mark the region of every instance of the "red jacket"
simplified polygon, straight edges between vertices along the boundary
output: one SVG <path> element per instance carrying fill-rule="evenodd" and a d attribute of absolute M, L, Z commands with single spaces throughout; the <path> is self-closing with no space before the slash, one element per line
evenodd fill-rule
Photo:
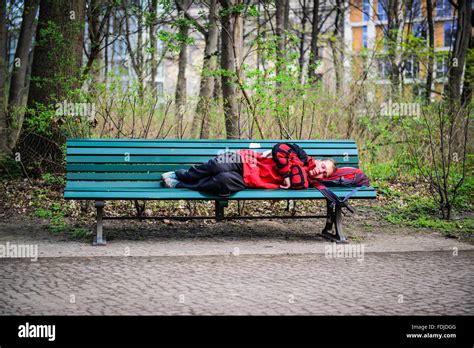
<path fill-rule="evenodd" d="M 238 150 L 238 153 L 241 157 L 243 165 L 243 176 L 245 185 L 249 188 L 263 188 L 267 189 L 278 188 L 283 184 L 284 178 L 289 175 L 288 171 L 292 164 L 298 164 L 305 168 L 305 170 L 310 170 L 314 165 L 313 160 L 309 155 L 307 163 L 311 163 L 306 167 L 304 166 L 302 161 L 296 156 L 291 156 L 288 165 L 280 169 L 277 168 L 275 160 L 271 157 L 263 157 L 262 154 L 248 149 Z"/>

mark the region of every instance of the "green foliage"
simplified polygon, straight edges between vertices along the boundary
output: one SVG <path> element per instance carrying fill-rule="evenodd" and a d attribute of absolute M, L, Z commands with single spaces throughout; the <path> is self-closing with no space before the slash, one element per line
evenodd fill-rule
<path fill-rule="evenodd" d="M 70 230 L 70 234 L 73 238 L 82 239 L 92 236 L 94 234 L 89 230 L 88 230 L 84 228 L 78 227 Z"/>
<path fill-rule="evenodd" d="M 48 228 L 52 233 L 57 234 L 63 232 L 67 229 L 67 225 L 64 216 L 64 212 L 59 202 L 53 202 L 49 209 L 43 208 L 38 208 L 35 213 L 36 217 L 49 219 L 49 223 Z"/>
<path fill-rule="evenodd" d="M 42 175 L 42 181 L 43 179 L 45 183 L 49 185 L 59 186 L 63 187 L 65 184 L 65 179 L 63 175 L 57 175 L 49 173 L 46 173 Z"/>
<path fill-rule="evenodd" d="M 448 236 L 460 238 L 460 237 L 471 238 L 474 232 L 474 220 L 471 218 L 467 218 L 452 220 L 448 220 L 437 218 L 432 215 L 415 210 L 419 209 L 419 205 L 415 204 L 413 206 L 409 205 L 396 212 L 390 213 L 385 216 L 385 219 L 389 222 L 398 225 L 420 228 L 427 228 L 437 230 Z"/>
<path fill-rule="evenodd" d="M 54 122 L 55 116 L 55 111 L 52 106 L 49 107 L 42 104 L 36 103 L 34 107 L 27 110 L 29 113 L 29 117 L 25 119 L 25 128 L 34 130 L 36 134 L 40 134 L 44 136 L 50 137 L 52 134 L 52 126 Z"/>
<path fill-rule="evenodd" d="M 20 162 L 16 161 L 15 161 L 14 157 L 3 155 L 4 156 L 0 156 L 0 179 L 14 179 L 19 177 L 23 174 Z"/>
<path fill-rule="evenodd" d="M 460 187 L 457 198 L 455 202 L 455 207 L 459 209 L 468 210 L 474 210 L 474 175 L 467 175 L 462 186 Z"/>
<path fill-rule="evenodd" d="M 49 222 L 47 228 L 54 234 L 66 233 L 70 234 L 73 238 L 77 238 L 79 239 L 92 236 L 92 232 L 87 229 L 80 227 L 73 227 L 67 222 L 65 217 L 67 213 L 65 208 L 57 201 L 53 201 L 48 208 L 38 207 L 35 211 L 35 216 L 40 218 L 47 219 Z M 38 202 L 46 202 L 51 194 L 46 188 L 42 193 L 37 196 Z"/>
<path fill-rule="evenodd" d="M 258 10 L 257 5 L 253 4 L 248 7 L 248 12 L 247 12 L 250 17 L 257 17 L 259 15 L 259 11 Z"/>
<path fill-rule="evenodd" d="M 408 187 L 400 186 L 396 186 L 391 183 L 395 177 L 394 162 L 380 165 L 374 165 L 368 166 L 366 171 L 373 181 L 372 184 L 377 190 L 378 194 L 387 198 L 390 203 L 384 203 L 373 208 L 382 213 L 385 220 L 391 223 L 398 225 L 419 228 L 427 228 L 437 230 L 449 236 L 467 238 L 471 238 L 474 231 L 474 220 L 470 217 L 458 217 L 451 220 L 446 220 L 439 217 L 439 206 L 437 202 L 414 186 L 410 185 Z M 458 201 L 455 207 L 460 211 L 463 209 L 472 210 L 472 194 L 468 187 L 473 187 L 473 178 L 466 182 L 466 187 L 460 192 Z"/>

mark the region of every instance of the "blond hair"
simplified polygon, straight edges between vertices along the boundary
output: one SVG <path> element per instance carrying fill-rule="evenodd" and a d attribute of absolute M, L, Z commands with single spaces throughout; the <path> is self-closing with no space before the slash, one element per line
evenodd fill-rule
<path fill-rule="evenodd" d="M 337 163 L 334 159 L 330 158 L 325 158 L 327 159 L 323 159 L 323 161 L 328 161 L 332 163 L 334 170 L 335 172 L 338 168 Z"/>

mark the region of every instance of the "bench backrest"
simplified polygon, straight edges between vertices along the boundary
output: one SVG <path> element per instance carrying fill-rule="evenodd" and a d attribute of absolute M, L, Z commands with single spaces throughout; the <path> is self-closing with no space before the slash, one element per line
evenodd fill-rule
<path fill-rule="evenodd" d="M 102 181 L 156 181 L 161 179 L 161 173 L 189 167 L 195 164 L 204 162 L 222 152 L 248 148 L 261 152 L 271 149 L 274 144 L 281 140 L 232 140 L 160 139 L 153 140 L 135 139 L 67 139 L 67 182 Z M 315 159 L 332 158 L 336 160 L 340 166 L 358 167 L 358 155 L 357 146 L 354 141 L 346 140 L 297 140 L 291 141 L 299 145 L 310 155 Z"/>

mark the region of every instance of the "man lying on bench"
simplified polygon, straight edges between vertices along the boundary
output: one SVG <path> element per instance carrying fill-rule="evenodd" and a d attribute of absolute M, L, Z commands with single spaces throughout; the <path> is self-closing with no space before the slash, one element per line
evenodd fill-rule
<path fill-rule="evenodd" d="M 172 188 L 186 188 L 194 190 L 208 192 L 224 196 L 249 188 L 273 189 L 277 188 L 290 189 L 301 189 L 308 188 L 310 179 L 323 179 L 331 176 L 337 169 L 336 163 L 333 159 L 315 160 L 296 144 L 282 143 L 277 143 L 268 151 L 260 153 L 247 149 L 240 150 L 236 152 L 225 152 L 205 163 L 193 166 L 188 170 L 181 169 L 173 172 L 162 173 L 162 177 L 166 186 Z"/>

